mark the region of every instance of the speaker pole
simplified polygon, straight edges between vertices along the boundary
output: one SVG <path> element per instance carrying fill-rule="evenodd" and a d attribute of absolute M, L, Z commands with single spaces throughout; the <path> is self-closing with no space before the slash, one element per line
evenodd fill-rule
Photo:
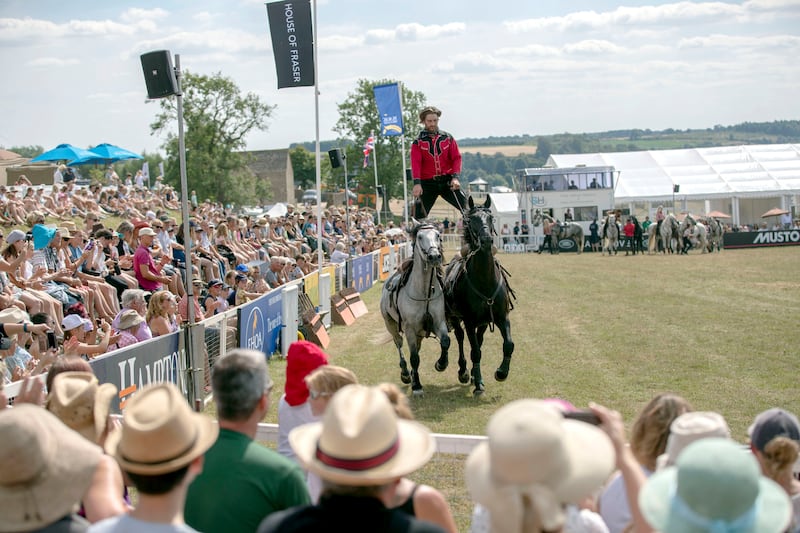
<path fill-rule="evenodd" d="M 186 167 L 184 127 L 183 104 L 183 97 L 181 85 L 180 54 L 175 54 L 175 73 L 177 84 L 177 92 L 176 96 L 178 125 L 179 151 L 179 159 L 181 190 L 181 209 L 183 220 L 183 233 L 185 237 L 185 242 L 186 250 L 191 250 L 192 245 L 191 240 L 188 204 L 188 191 Z M 187 306 L 188 320 L 189 325 L 194 323 L 194 307 L 192 303 L 193 294 L 194 290 L 192 281 L 193 275 L 191 258 L 191 254 L 186 253 L 185 285 L 185 289 L 188 295 L 189 306 Z"/>

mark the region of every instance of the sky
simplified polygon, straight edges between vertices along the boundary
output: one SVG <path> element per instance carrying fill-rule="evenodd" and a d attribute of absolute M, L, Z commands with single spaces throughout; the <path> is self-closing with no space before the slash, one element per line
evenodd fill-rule
<path fill-rule="evenodd" d="M 694 1 L 514 0 L 498 3 L 473 0 L 318 0 L 317 7 L 320 139 L 336 139 L 337 106 L 356 90 L 358 80 L 398 79 L 444 111 L 439 126 L 457 138 L 593 132 L 623 129 L 685 129 L 799 118 L 800 59 L 800 0 Z M 180 55 L 181 68 L 199 74 L 221 74 L 232 79 L 242 91 L 255 93 L 266 103 L 276 106 L 266 131 L 251 132 L 246 142 L 249 150 L 275 149 L 316 139 L 314 88 L 278 89 L 264 2 L 249 0 L 190 0 L 128 1 L 0 0 L 0 62 L 4 76 L 0 87 L 0 147 L 40 145 L 46 150 L 66 142 L 84 148 L 107 142 L 135 151 L 160 151 L 165 138 L 149 131 L 159 105 L 148 102 L 139 55 L 162 48 Z"/>

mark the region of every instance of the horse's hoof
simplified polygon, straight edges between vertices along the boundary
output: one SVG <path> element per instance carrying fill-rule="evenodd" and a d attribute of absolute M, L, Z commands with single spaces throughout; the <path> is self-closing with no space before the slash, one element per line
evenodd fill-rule
<path fill-rule="evenodd" d="M 480 388 L 481 389 L 477 388 L 473 391 L 473 396 L 475 397 L 479 397 L 483 395 L 485 391 L 484 389 Z"/>
<path fill-rule="evenodd" d="M 502 372 L 498 369 L 495 373 L 495 380 L 499 382 L 503 382 L 504 381 L 508 378 L 509 372 Z"/>
<path fill-rule="evenodd" d="M 413 389 L 412 391 L 412 395 L 416 397 L 419 397 L 424 396 L 424 390 L 421 388 L 417 389 Z"/>
<path fill-rule="evenodd" d="M 436 371 L 441 372 L 445 371 L 447 368 L 449 363 L 446 360 L 442 365 L 439 360 L 435 363 L 435 367 L 434 367 Z"/>
<path fill-rule="evenodd" d="M 466 384 L 470 383 L 471 379 L 470 374 L 466 372 L 458 375 L 459 382 L 462 384 Z"/>
<path fill-rule="evenodd" d="M 400 378 L 402 383 L 405 384 L 410 384 L 411 382 L 411 377 L 409 373 L 403 373 L 401 372 Z"/>

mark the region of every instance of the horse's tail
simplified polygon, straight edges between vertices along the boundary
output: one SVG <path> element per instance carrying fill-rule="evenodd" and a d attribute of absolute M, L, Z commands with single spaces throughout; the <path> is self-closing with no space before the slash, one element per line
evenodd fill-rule
<path fill-rule="evenodd" d="M 377 333 L 370 338 L 371 344 L 376 345 L 380 345 L 387 344 L 393 341 L 392 335 L 386 330 Z"/>

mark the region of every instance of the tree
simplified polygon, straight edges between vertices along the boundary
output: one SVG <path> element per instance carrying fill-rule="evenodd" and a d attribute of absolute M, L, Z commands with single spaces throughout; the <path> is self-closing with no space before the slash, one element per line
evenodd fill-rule
<path fill-rule="evenodd" d="M 24 158 L 33 158 L 43 153 L 44 153 L 44 148 L 40 145 L 32 145 L 28 146 L 12 146 L 7 150 L 17 154 Z M 0 149 L 3 149 L 2 145 Z"/>
<path fill-rule="evenodd" d="M 211 76 L 183 72 L 181 81 L 183 93 L 187 180 L 189 190 L 195 190 L 201 199 L 208 198 L 225 203 L 264 203 L 270 196 L 269 181 L 257 179 L 246 167 L 246 157 L 238 152 L 245 148 L 245 138 L 251 130 L 267 130 L 267 122 L 276 107 L 262 102 L 254 93 L 242 95 L 238 87 L 232 80 L 217 73 Z M 175 99 L 169 98 L 160 100 L 161 111 L 151 125 L 152 134 L 167 131 L 167 137 L 163 146 L 167 155 L 164 182 L 175 186 L 179 190 L 180 176 L 177 129 L 177 111 Z"/>
<path fill-rule="evenodd" d="M 363 147 L 370 134 L 374 132 L 376 150 L 370 156 L 371 163 L 377 155 L 378 167 L 378 182 L 386 187 L 387 195 L 391 198 L 403 198 L 403 186 L 402 157 L 408 154 L 401 154 L 401 141 L 399 136 L 391 137 L 380 135 L 380 120 L 374 96 L 373 89 L 376 85 L 394 83 L 395 79 L 374 81 L 360 79 L 354 92 L 348 94 L 344 102 L 338 104 L 339 118 L 333 129 L 340 135 L 340 139 L 348 141 L 344 147 L 347 154 L 349 179 L 365 185 L 365 189 L 374 192 L 374 176 L 372 168 L 363 168 Z M 410 142 L 416 136 L 417 116 L 418 110 L 422 109 L 426 99 L 423 93 L 409 90 L 402 85 L 403 119 L 407 142 L 406 149 L 410 148 Z M 333 177 L 340 180 L 341 172 L 334 172 Z"/>
<path fill-rule="evenodd" d="M 292 164 L 295 185 L 300 187 L 304 190 L 314 188 L 316 184 L 316 163 L 315 154 L 311 152 L 302 146 L 298 146 L 290 150 L 290 156 Z"/>

